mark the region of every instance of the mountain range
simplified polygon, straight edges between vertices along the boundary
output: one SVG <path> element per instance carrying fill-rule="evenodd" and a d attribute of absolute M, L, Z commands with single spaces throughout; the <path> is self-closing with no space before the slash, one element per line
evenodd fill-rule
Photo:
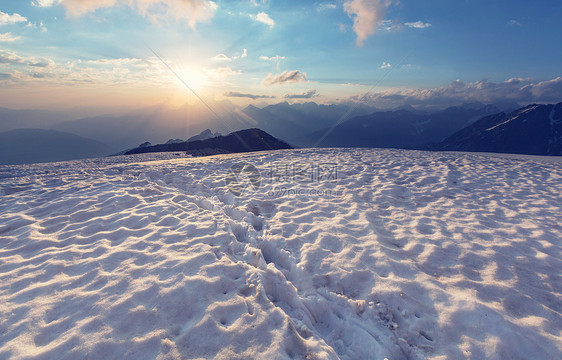
<path fill-rule="evenodd" d="M 227 103 L 211 116 L 197 109 L 192 111 L 187 106 L 177 109 L 149 108 L 118 116 L 101 116 L 71 120 L 57 112 L 46 111 L 43 118 L 40 110 L 18 110 L 0 109 L 0 129 L 9 130 L 0 134 L 0 163 L 4 164 L 67 160 L 108 155 L 122 149 L 118 154 L 123 154 L 139 148 L 138 144 L 153 149 L 155 143 L 165 145 L 171 149 L 178 144 L 192 143 L 220 137 L 218 130 L 231 134 L 241 129 L 256 128 L 295 147 L 370 147 L 436 150 L 509 152 L 542 155 L 561 155 L 560 105 L 530 105 L 514 111 L 501 111 L 499 107 L 492 104 L 471 103 L 436 111 L 426 111 L 408 107 L 382 111 L 366 106 L 354 106 L 340 104 L 324 105 L 313 103 L 291 104 L 285 102 L 260 108 L 250 105 L 243 109 L 226 109 Z M 20 124 L 34 129 L 12 129 Z"/>
<path fill-rule="evenodd" d="M 126 152 L 125 155 L 159 152 L 173 152 L 180 151 L 189 153 L 195 155 L 208 155 L 247 152 L 286 149 L 291 149 L 292 147 L 283 141 L 278 139 L 259 129 L 253 128 L 234 132 L 225 136 L 220 135 L 200 140 L 196 140 L 179 143 L 169 143 L 150 146 L 139 147 Z"/>
<path fill-rule="evenodd" d="M 412 109 L 401 109 L 389 111 L 378 111 L 368 115 L 355 117 L 329 128 L 310 133 L 295 140 L 296 145 L 304 147 L 368 147 L 391 148 L 411 148 L 431 142 L 440 141 L 476 121 L 484 116 L 501 112 L 495 105 L 483 105 L 478 107 L 467 105 L 466 106 L 452 107 L 432 113 L 419 112 Z"/>
<path fill-rule="evenodd" d="M 562 155 L 562 102 L 554 105 L 543 105 L 533 104 L 507 114 L 503 112 L 485 117 L 464 128 L 440 142 L 427 145 L 421 148 L 432 150 L 510 153 L 536 155 Z"/>
<path fill-rule="evenodd" d="M 74 134 L 52 130 L 36 129 L 16 129 L 0 133 L 0 165 L 13 165 L 40 162 L 49 162 L 73 160 L 77 159 L 99 157 L 105 156 L 112 152 L 112 148 L 100 142 L 94 140 L 81 137 Z"/>

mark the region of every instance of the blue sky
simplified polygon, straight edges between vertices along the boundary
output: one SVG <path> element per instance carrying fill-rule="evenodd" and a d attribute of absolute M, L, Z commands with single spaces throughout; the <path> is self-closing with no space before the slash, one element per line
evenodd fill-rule
<path fill-rule="evenodd" d="M 562 39 L 560 24 L 562 1 L 401 0 L 282 1 L 268 0 L 211 1 L 207 0 L 0 0 L 0 106 L 25 108 L 91 105 L 92 99 L 104 105 L 158 104 L 163 102 L 182 103 L 187 89 L 166 66 L 171 68 L 202 97 L 218 100 L 227 99 L 238 104 L 289 101 L 334 102 L 356 100 L 371 102 L 381 107 L 403 105 L 435 105 L 469 101 L 562 102 L 562 81 L 561 77 Z"/>

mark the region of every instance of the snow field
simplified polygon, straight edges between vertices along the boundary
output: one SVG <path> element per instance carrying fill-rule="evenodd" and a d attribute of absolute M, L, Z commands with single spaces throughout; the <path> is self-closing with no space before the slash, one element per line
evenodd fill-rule
<path fill-rule="evenodd" d="M 556 359 L 562 350 L 561 209 L 562 168 L 559 159 L 367 149 L 298 150 L 193 158 L 164 154 L 0 168 L 0 358 L 51 359 L 174 359 L 197 358 L 238 359 L 481 359 Z M 292 178 L 265 182 L 270 163 L 338 163 L 338 181 L 296 182 Z M 223 181 L 231 165 L 243 162 L 254 164 L 265 179 L 258 191 L 235 197 Z M 318 194 L 333 189 L 335 196 L 275 196 L 278 187 Z"/>

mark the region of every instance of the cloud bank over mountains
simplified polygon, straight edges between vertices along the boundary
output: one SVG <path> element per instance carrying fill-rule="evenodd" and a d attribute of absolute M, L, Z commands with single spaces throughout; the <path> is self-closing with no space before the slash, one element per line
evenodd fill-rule
<path fill-rule="evenodd" d="M 562 98 L 562 76 L 553 79 L 544 81 L 537 81 L 533 79 L 514 78 L 501 82 L 493 82 L 485 80 L 474 82 L 465 82 L 457 80 L 447 85 L 438 88 L 397 90 L 392 89 L 385 91 L 372 93 L 365 95 L 352 96 L 350 100 L 369 103 L 381 108 L 389 108 L 403 105 L 438 106 L 445 106 L 454 105 L 466 102 L 479 102 L 488 103 L 509 102 L 526 104 L 534 102 L 543 103 L 559 102 Z"/>

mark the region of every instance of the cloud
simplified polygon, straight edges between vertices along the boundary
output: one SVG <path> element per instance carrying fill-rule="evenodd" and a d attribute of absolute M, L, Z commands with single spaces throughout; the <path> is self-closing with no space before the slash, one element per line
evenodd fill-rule
<path fill-rule="evenodd" d="M 445 86 L 428 89 L 389 90 L 370 94 L 366 96 L 355 96 L 350 99 L 357 101 L 369 102 L 381 108 L 393 107 L 402 105 L 441 106 L 449 106 L 469 102 L 498 103 L 506 102 L 529 103 L 533 102 L 546 103 L 558 102 L 562 101 L 562 76 L 554 79 L 545 81 L 536 81 L 532 79 L 514 78 L 501 82 L 491 82 L 486 80 L 466 83 L 459 79 Z"/>
<path fill-rule="evenodd" d="M 278 75 L 274 75 L 270 73 L 262 82 L 266 85 L 282 85 L 292 83 L 305 82 L 307 81 L 306 74 L 297 70 L 291 71 L 285 71 Z"/>
<path fill-rule="evenodd" d="M 511 26 L 515 26 L 520 27 L 523 25 L 516 20 L 512 19 L 513 20 L 508 21 L 507 25 Z"/>
<path fill-rule="evenodd" d="M 384 61 L 380 67 L 380 69 L 392 68 L 390 67 L 393 66 L 389 63 L 385 62 Z"/>
<path fill-rule="evenodd" d="M 32 3 L 33 6 L 44 7 L 49 7 L 53 5 L 55 3 L 59 2 L 59 0 L 36 0 L 32 1 Z"/>
<path fill-rule="evenodd" d="M 316 89 L 312 89 L 300 94 L 289 94 L 285 95 L 285 98 L 290 99 L 308 99 L 319 96 Z"/>
<path fill-rule="evenodd" d="M 0 42 L 13 42 L 18 40 L 22 38 L 19 36 L 13 36 L 9 31 L 8 33 L 0 34 Z"/>
<path fill-rule="evenodd" d="M 66 10 L 68 16 L 73 17 L 79 17 L 102 8 L 107 8 L 119 5 L 127 5 L 134 9 L 142 15 L 149 18 L 154 21 L 165 19 L 174 18 L 179 21 L 185 21 L 190 27 L 194 27 L 199 22 L 209 21 L 213 17 L 218 6 L 215 2 L 208 0 L 36 0 L 32 3 L 36 6 L 47 7 L 55 5 L 62 5 Z"/>
<path fill-rule="evenodd" d="M 0 50 L 0 64 L 17 65 L 25 65 L 33 67 L 45 68 L 50 67 L 54 67 L 55 63 L 53 60 L 44 58 L 27 57 L 23 57 L 15 53 L 8 51 Z"/>
<path fill-rule="evenodd" d="M 404 25 L 411 28 L 422 29 L 427 28 L 432 26 L 432 24 L 427 22 L 419 21 L 415 21 L 417 22 L 406 22 Z"/>
<path fill-rule="evenodd" d="M 145 60 L 134 58 L 115 58 L 113 59 L 102 59 L 92 60 L 88 61 L 89 64 L 98 65 L 119 66 L 144 65 L 145 61 Z"/>
<path fill-rule="evenodd" d="M 0 81 L 12 80 L 13 78 L 12 74 L 8 73 L 0 73 Z"/>
<path fill-rule="evenodd" d="M 212 58 L 213 61 L 230 61 L 233 59 L 226 55 L 221 53 Z"/>
<path fill-rule="evenodd" d="M 15 13 L 11 15 L 8 14 L 0 11 L 0 25 L 17 24 L 15 23 L 22 22 L 27 22 L 27 18 Z"/>
<path fill-rule="evenodd" d="M 258 99 L 275 98 L 275 96 L 261 95 L 251 94 L 247 93 L 235 92 L 230 91 L 232 92 L 227 92 L 222 95 L 226 97 L 245 98 L 249 98 L 254 100 Z"/>
<path fill-rule="evenodd" d="M 277 55 L 271 57 L 265 56 L 260 56 L 259 59 L 269 61 L 276 61 L 276 62 L 280 60 L 286 59 L 286 57 Z"/>
<path fill-rule="evenodd" d="M 394 0 L 346 0 L 344 3 L 344 10 L 349 17 L 353 19 L 353 28 L 357 36 L 356 44 L 362 47 L 366 39 L 374 33 L 378 26 L 384 19 L 385 12 L 388 7 L 394 3 Z"/>
<path fill-rule="evenodd" d="M 271 28 L 273 28 L 275 24 L 275 22 L 268 14 L 264 12 L 261 12 L 256 15 L 254 15 L 250 14 L 249 16 L 256 21 L 260 22 L 267 25 Z"/>
<path fill-rule="evenodd" d="M 209 76 L 216 79 L 224 79 L 230 76 L 243 74 L 241 70 L 233 70 L 232 68 L 228 67 L 219 67 L 221 68 L 211 69 L 206 71 Z"/>
<path fill-rule="evenodd" d="M 316 9 L 320 12 L 328 10 L 332 10 L 337 8 L 337 5 L 334 3 L 321 3 L 317 5 Z"/>
<path fill-rule="evenodd" d="M 265 56 L 260 56 L 259 59 L 261 60 L 268 61 L 272 61 L 276 63 L 276 67 L 278 72 L 280 68 L 280 61 L 286 59 L 286 57 L 277 55 L 276 55 L 271 57 Z"/>
<path fill-rule="evenodd" d="M 239 56 L 228 57 L 228 56 L 222 53 L 215 56 L 216 57 L 211 58 L 211 60 L 216 61 L 229 61 L 236 60 L 242 58 L 246 58 L 248 54 L 247 51 L 247 49 L 243 49 L 243 53 Z"/>

